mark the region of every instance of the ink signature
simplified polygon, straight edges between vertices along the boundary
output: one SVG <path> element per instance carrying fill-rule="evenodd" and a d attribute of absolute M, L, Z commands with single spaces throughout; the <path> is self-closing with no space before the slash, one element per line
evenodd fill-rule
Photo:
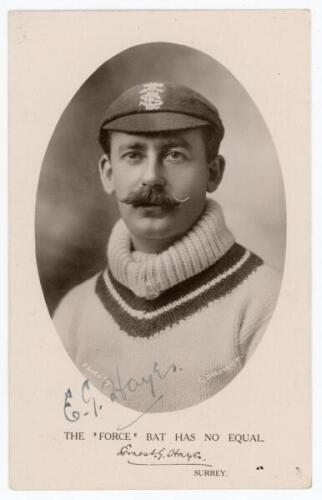
<path fill-rule="evenodd" d="M 101 388 L 102 390 L 108 386 L 112 388 L 109 396 L 111 401 L 127 401 L 131 393 L 135 393 L 137 390 L 147 388 L 152 399 L 152 403 L 136 418 L 127 424 L 122 426 L 118 426 L 116 430 L 125 430 L 136 422 L 148 412 L 163 398 L 163 394 L 156 396 L 156 380 L 165 380 L 168 376 L 181 370 L 181 368 L 178 369 L 175 363 L 171 363 L 163 372 L 159 369 L 157 361 L 154 363 L 152 371 L 138 379 L 131 377 L 123 383 L 122 378 L 119 368 L 116 366 L 116 376 L 115 380 L 110 377 L 103 377 L 96 371 L 91 368 L 86 361 L 83 365 L 90 373 L 95 373 L 95 378 L 102 379 Z M 86 411 L 82 413 L 78 410 L 72 408 L 73 393 L 69 387 L 65 392 L 64 411 L 65 418 L 70 422 L 77 422 L 81 416 L 93 415 L 98 418 L 100 412 L 103 408 L 102 404 L 98 403 L 95 397 L 90 394 L 91 386 L 89 380 L 86 379 L 83 383 L 81 389 L 81 400 L 86 406 Z"/>
<path fill-rule="evenodd" d="M 212 465 L 203 463 L 207 460 L 201 456 L 200 451 L 184 451 L 179 448 L 171 448 L 169 449 L 165 447 L 159 448 L 154 448 L 150 450 L 135 450 L 132 444 L 129 443 L 122 446 L 116 455 L 131 458 L 126 461 L 132 465 L 199 465 L 212 467 Z M 148 459 L 144 461 L 136 461 L 136 458 Z M 168 458 L 172 461 L 167 462 Z M 150 461 L 151 458 L 155 460 Z"/>
<path fill-rule="evenodd" d="M 102 404 L 98 404 L 94 396 L 88 396 L 88 392 L 91 390 L 91 386 L 88 380 L 85 380 L 82 385 L 81 390 L 81 399 L 84 404 L 89 406 L 86 407 L 86 411 L 82 413 L 83 417 L 91 414 L 98 418 L 99 411 L 103 408 Z M 70 422 L 75 422 L 79 420 L 81 416 L 81 411 L 73 409 L 71 401 L 73 398 L 72 389 L 68 388 L 65 393 L 64 408 L 64 415 L 66 419 Z"/>

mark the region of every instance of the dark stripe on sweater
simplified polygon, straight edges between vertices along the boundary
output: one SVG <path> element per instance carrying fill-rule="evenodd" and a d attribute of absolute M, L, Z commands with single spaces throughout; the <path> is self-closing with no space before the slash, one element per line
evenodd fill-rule
<path fill-rule="evenodd" d="M 166 312 L 162 312 L 156 316 L 150 319 L 140 318 L 136 318 L 126 312 L 123 308 L 114 298 L 107 287 L 102 274 L 99 275 L 96 284 L 96 292 L 102 303 L 107 310 L 118 324 L 121 329 L 130 335 L 136 337 L 148 337 L 169 327 L 181 321 L 208 306 L 210 302 L 217 300 L 232 292 L 232 290 L 242 283 L 253 272 L 264 262 L 254 254 L 251 253 L 250 256 L 243 265 L 230 275 L 225 278 L 218 283 L 210 286 L 196 297 L 190 299 L 178 305 Z M 183 300 L 187 293 L 183 293 L 179 299 Z M 207 283 L 200 282 L 199 287 Z M 130 307 L 132 307 L 132 302 L 127 302 Z M 208 281 L 214 278 L 213 274 Z M 147 302 L 156 303 L 156 300 Z M 165 293 L 171 293 L 171 289 Z M 154 310 L 159 309 L 156 306 Z M 171 299 L 168 303 L 175 299 Z"/>
<path fill-rule="evenodd" d="M 190 293 L 204 285 L 213 279 L 227 271 L 240 261 L 246 252 L 245 248 L 238 244 L 234 244 L 225 255 L 214 264 L 203 271 L 195 275 L 172 287 L 155 299 L 150 300 L 138 297 L 129 289 L 116 280 L 108 269 L 108 274 L 113 286 L 126 303 L 136 310 L 141 311 L 151 312 L 168 305 Z"/>

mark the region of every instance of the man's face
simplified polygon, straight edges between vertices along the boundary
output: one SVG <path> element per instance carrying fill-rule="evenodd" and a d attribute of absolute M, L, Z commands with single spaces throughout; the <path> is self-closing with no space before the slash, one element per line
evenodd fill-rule
<path fill-rule="evenodd" d="M 114 191 L 121 215 L 134 240 L 162 240 L 171 242 L 179 238 L 188 231 L 203 211 L 207 191 L 213 191 L 220 182 L 223 171 L 223 166 L 218 165 L 217 158 L 211 162 L 207 162 L 205 145 L 201 130 L 197 129 L 184 130 L 156 135 L 131 134 L 120 132 L 111 132 L 110 157 L 105 156 L 101 161 L 100 168 L 102 181 L 106 191 L 110 193 Z M 149 196 L 142 198 L 140 194 L 141 190 L 157 192 L 157 196 Z M 166 203 L 163 198 L 163 193 L 169 194 L 170 199 L 182 201 L 177 203 Z"/>

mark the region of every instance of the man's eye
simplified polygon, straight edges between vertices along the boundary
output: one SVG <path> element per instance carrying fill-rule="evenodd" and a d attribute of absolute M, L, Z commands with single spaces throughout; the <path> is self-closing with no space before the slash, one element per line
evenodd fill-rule
<path fill-rule="evenodd" d="M 182 161 L 185 159 L 185 155 L 182 152 L 173 150 L 175 151 L 169 151 L 165 156 L 165 160 L 168 160 L 173 162 L 177 162 Z"/>
<path fill-rule="evenodd" d="M 142 158 L 142 154 L 139 152 L 135 151 L 132 151 L 125 153 L 122 158 L 127 159 L 125 160 L 131 161 L 133 162 L 138 161 Z"/>

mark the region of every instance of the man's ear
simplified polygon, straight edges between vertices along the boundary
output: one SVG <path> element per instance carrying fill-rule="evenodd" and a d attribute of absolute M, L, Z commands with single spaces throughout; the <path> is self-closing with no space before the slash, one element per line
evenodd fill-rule
<path fill-rule="evenodd" d="M 102 184 L 104 189 L 107 194 L 111 194 L 114 192 L 114 188 L 113 173 L 111 164 L 107 154 L 105 154 L 100 158 L 99 163 L 99 172 Z"/>
<path fill-rule="evenodd" d="M 225 160 L 223 156 L 222 155 L 218 155 L 210 162 L 209 167 L 209 177 L 207 185 L 207 191 L 210 192 L 214 192 L 218 187 L 222 179 L 224 173 L 225 167 Z"/>

